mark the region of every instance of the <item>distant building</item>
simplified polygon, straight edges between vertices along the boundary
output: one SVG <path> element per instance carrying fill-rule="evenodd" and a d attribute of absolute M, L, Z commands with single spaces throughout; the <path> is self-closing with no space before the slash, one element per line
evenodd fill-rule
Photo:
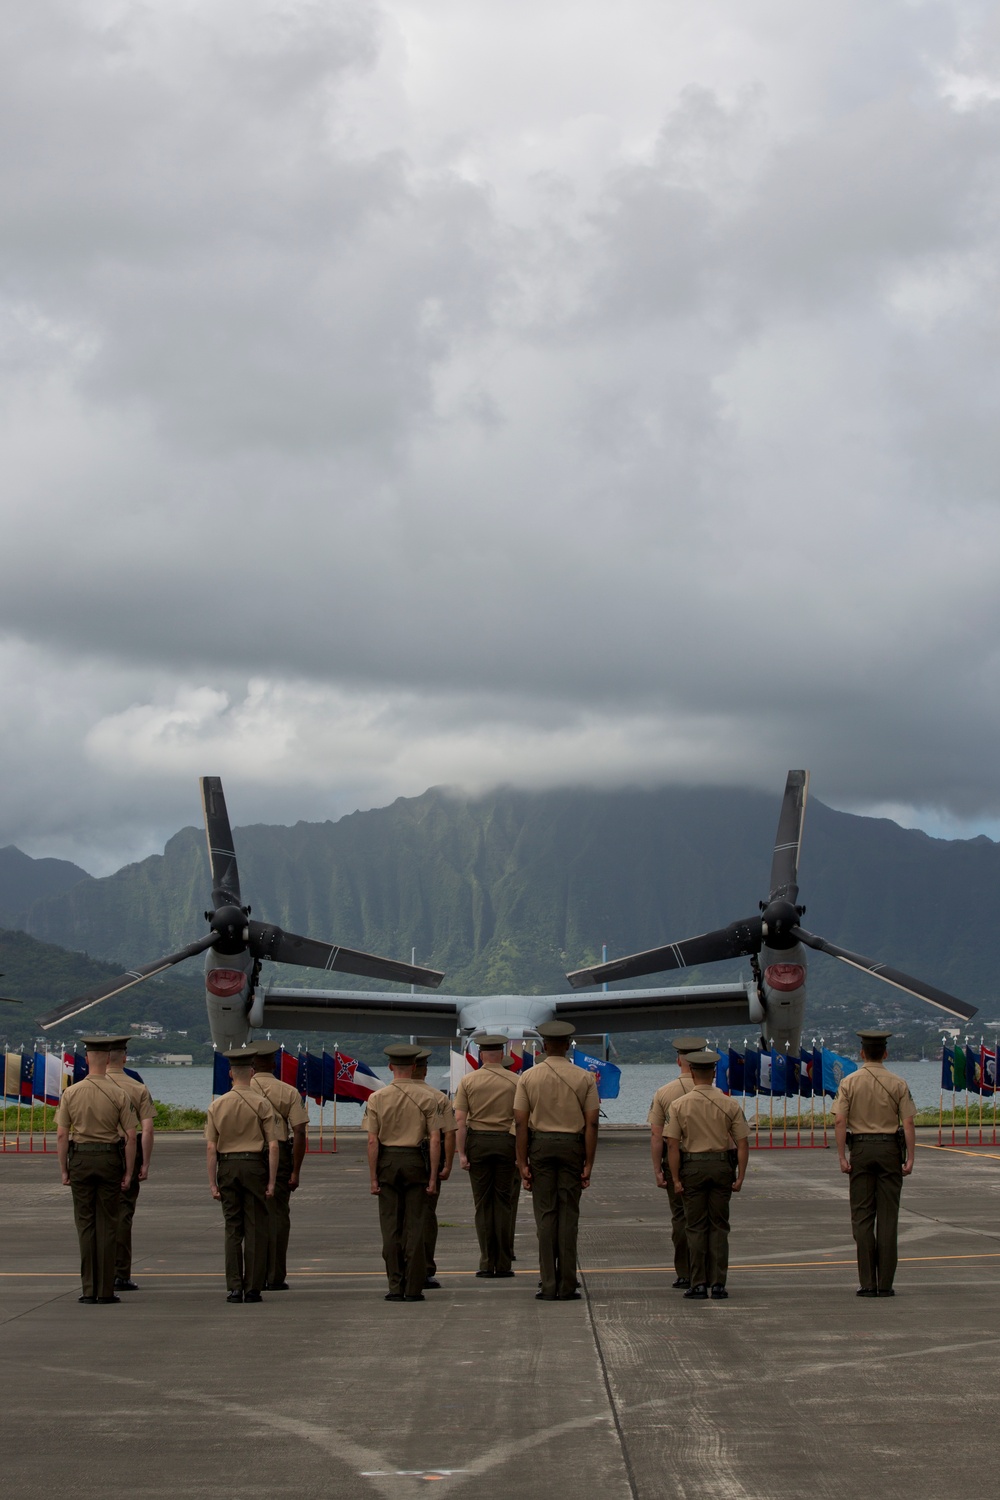
<path fill-rule="evenodd" d="M 189 1054 L 164 1054 L 162 1058 L 162 1064 L 176 1066 L 193 1066 L 193 1055 Z"/>

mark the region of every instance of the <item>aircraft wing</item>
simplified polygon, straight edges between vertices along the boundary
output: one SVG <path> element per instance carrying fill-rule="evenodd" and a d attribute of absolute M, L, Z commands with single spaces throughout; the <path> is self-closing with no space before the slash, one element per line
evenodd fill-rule
<path fill-rule="evenodd" d="M 263 1024 L 266 1028 L 314 1031 L 348 1031 L 410 1034 L 454 1040 L 457 1032 L 459 1003 L 455 997 L 426 997 L 396 992 L 368 992 L 356 990 L 330 991 L 302 988 L 273 988 L 264 991 Z"/>
<path fill-rule="evenodd" d="M 553 997 L 556 1018 L 571 1022 L 579 1030 L 586 1033 L 663 1030 L 699 1032 L 730 1027 L 736 1030 L 761 1023 L 761 1011 L 752 982 L 702 986 L 681 986 L 600 992 L 591 994 Z"/>
<path fill-rule="evenodd" d="M 418 1035 L 423 1039 L 455 1039 L 461 1030 L 532 1031 L 540 1022 L 556 1017 L 570 1021 L 583 1033 L 661 1030 L 684 1031 L 743 1027 L 760 1022 L 761 1012 L 752 983 L 662 987 L 566 995 L 422 996 L 397 992 L 333 991 L 304 988 L 271 988 L 263 991 L 263 1021 L 253 1023 L 273 1030 L 342 1031 Z"/>

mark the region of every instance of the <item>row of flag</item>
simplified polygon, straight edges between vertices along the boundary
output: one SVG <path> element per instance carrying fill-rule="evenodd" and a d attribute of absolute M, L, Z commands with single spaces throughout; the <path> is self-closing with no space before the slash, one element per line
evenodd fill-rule
<path fill-rule="evenodd" d="M 384 1081 L 365 1063 L 342 1052 L 315 1054 L 305 1051 L 292 1052 L 282 1048 L 274 1056 L 274 1075 L 292 1085 L 305 1098 L 312 1098 L 319 1106 L 332 1101 L 364 1103 L 372 1092 L 384 1086 Z M 572 1062 L 594 1074 L 600 1099 L 615 1099 L 619 1095 L 621 1072 L 616 1065 L 573 1050 L 570 1054 Z M 449 1071 L 450 1089 L 453 1095 L 462 1076 L 480 1066 L 478 1048 L 470 1042 L 463 1054 L 451 1050 Z M 213 1095 L 225 1094 L 231 1087 L 229 1064 L 224 1055 L 217 1052 L 213 1059 Z M 515 1073 L 532 1066 L 533 1055 L 511 1052 L 511 1060 Z"/>
<path fill-rule="evenodd" d="M 997 1093 L 997 1059 L 996 1052 L 982 1045 L 977 1048 L 956 1044 L 952 1047 L 944 1046 L 942 1057 L 941 1091 L 965 1091 L 982 1095 L 991 1096 Z"/>
<path fill-rule="evenodd" d="M 372 1092 L 384 1086 L 384 1082 L 363 1062 L 339 1051 L 317 1055 L 304 1051 L 292 1052 L 282 1048 L 275 1054 L 273 1071 L 276 1077 L 296 1088 L 303 1098 L 310 1097 L 319 1105 L 334 1101 L 364 1103 Z M 232 1089 L 229 1064 L 224 1055 L 216 1052 L 213 1059 L 213 1095 L 221 1095 Z"/>
<path fill-rule="evenodd" d="M 37 1103 L 57 1107 L 64 1089 L 88 1076 L 88 1067 L 85 1054 L 71 1051 L 59 1052 L 36 1051 L 32 1053 L 4 1053 L 3 1090 L 4 1102 L 28 1106 Z M 134 1069 L 126 1068 L 126 1072 L 138 1081 L 142 1081 L 141 1077 Z"/>
<path fill-rule="evenodd" d="M 749 1048 L 742 1054 L 731 1047 L 721 1057 L 716 1069 L 716 1086 L 728 1094 L 794 1097 L 835 1096 L 843 1077 L 857 1070 L 858 1063 L 827 1048 L 815 1048 L 797 1055 L 774 1049 L 768 1051 Z"/>

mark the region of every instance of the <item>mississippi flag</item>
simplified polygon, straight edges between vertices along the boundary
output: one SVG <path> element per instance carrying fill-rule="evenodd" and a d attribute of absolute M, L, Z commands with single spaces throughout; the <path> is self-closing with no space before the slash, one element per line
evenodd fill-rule
<path fill-rule="evenodd" d="M 338 1051 L 334 1059 L 335 1069 L 334 1086 L 337 1099 L 365 1103 L 373 1092 L 385 1086 L 383 1081 L 364 1063 Z"/>

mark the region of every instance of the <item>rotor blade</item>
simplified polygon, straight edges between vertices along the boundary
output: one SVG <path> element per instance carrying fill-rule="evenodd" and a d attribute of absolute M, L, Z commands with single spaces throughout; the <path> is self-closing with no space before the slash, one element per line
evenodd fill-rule
<path fill-rule="evenodd" d="M 778 824 L 770 877 L 770 900 L 784 898 L 794 903 L 798 894 L 798 867 L 809 780 L 809 772 L 802 770 L 789 770 L 787 777 L 783 801 Z"/>
<path fill-rule="evenodd" d="M 22 1000 L 5 997 L 0 997 L 0 1003 L 5 1003 L 9 1004 L 20 1005 L 24 1003 Z"/>
<path fill-rule="evenodd" d="M 387 981 L 392 980 L 435 988 L 441 984 L 444 976 L 441 972 L 289 933 L 268 924 L 250 921 L 249 948 L 255 958 L 332 971 L 346 972 Z"/>
<path fill-rule="evenodd" d="M 890 966 L 853 953 L 796 926 L 791 929 L 791 934 L 799 941 L 816 950 L 821 951 L 930 1003 L 947 1012 L 965 1020 L 971 1019 L 977 1012 L 977 1007 L 971 1006 L 951 995 Z"/>
<path fill-rule="evenodd" d="M 719 930 L 566 974 L 572 988 L 580 988 L 597 983 L 630 978 L 739 957 L 759 952 L 762 942 L 762 922 L 760 917 L 753 917 Z"/>
<path fill-rule="evenodd" d="M 43 1029 L 48 1029 L 59 1022 L 77 1014 L 93 1005 L 204 951 L 216 941 L 216 933 L 210 932 L 176 953 L 129 971 L 118 977 L 107 981 L 101 986 L 85 995 L 63 1003 L 38 1020 Z"/>
<path fill-rule="evenodd" d="M 233 837 L 220 777 L 201 777 L 200 783 L 213 889 L 212 898 L 215 907 L 227 905 L 242 905 Z"/>

